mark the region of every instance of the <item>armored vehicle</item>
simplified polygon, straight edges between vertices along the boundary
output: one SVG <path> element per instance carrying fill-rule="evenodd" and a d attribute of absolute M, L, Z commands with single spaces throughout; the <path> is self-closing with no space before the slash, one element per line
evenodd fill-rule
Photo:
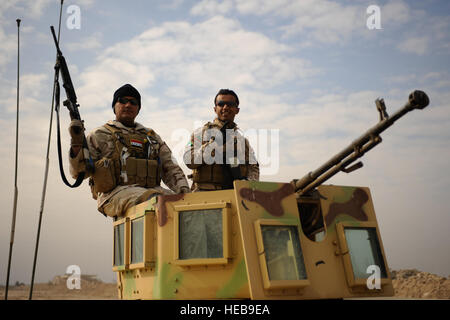
<path fill-rule="evenodd" d="M 370 191 L 367 187 L 324 185 L 324 181 L 341 171 L 349 172 L 362 166 L 361 162 L 348 166 L 380 142 L 379 134 L 410 110 L 425 108 L 430 101 L 424 92 L 414 90 L 405 106 L 391 116 L 387 114 L 383 100 L 376 100 L 380 121 L 341 152 L 313 172 L 289 183 L 262 182 L 234 180 L 234 189 L 158 196 L 131 208 L 113 223 L 114 250 L 113 269 L 117 274 L 118 296 L 123 299 L 338 299 L 342 298 L 392 296 L 394 291 Z"/>
<path fill-rule="evenodd" d="M 350 172 L 361 167 L 361 162 L 351 164 L 382 141 L 379 135 L 401 117 L 413 109 L 424 109 L 430 102 L 424 91 L 416 90 L 409 95 L 408 102 L 390 117 L 387 113 L 383 99 L 375 101 L 381 120 L 343 150 L 317 169 L 298 180 L 282 183 L 234 180 L 232 189 L 184 194 L 160 195 L 130 208 L 113 222 L 113 269 L 117 274 L 118 296 L 123 299 L 334 299 L 353 297 L 393 296 L 391 277 L 369 188 L 327 185 L 322 184 L 340 171 Z M 52 25 L 51 29 L 57 52 L 54 92 L 55 109 L 59 128 L 60 72 L 67 98 L 63 104 L 68 108 L 71 119 L 82 121 L 78 109 L 77 98 L 66 63 Z M 65 184 L 72 188 L 80 185 L 84 178 L 82 171 L 73 185 L 67 181 L 62 166 L 60 135 L 58 130 L 58 152 L 61 175 Z M 87 171 L 92 173 L 95 168 L 85 138 L 82 147 Z"/>

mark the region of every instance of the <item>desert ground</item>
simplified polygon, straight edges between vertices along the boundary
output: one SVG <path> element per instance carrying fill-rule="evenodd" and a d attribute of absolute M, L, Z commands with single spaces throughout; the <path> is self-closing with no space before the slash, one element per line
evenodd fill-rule
<path fill-rule="evenodd" d="M 81 275 L 80 289 L 68 289 L 66 282 L 67 278 L 66 274 L 61 276 L 55 276 L 52 280 L 47 283 L 34 283 L 32 298 L 34 300 L 114 300 L 118 299 L 117 287 L 117 283 L 105 283 L 97 279 L 96 276 L 88 275 Z M 14 285 L 10 284 L 8 294 L 8 300 L 22 300 L 29 299 L 30 286 L 18 283 Z M 5 291 L 5 286 L 1 286 L 1 291 L 0 295 L 1 299 L 4 299 Z"/>
<path fill-rule="evenodd" d="M 52 281 L 45 283 L 39 283 L 34 285 L 33 294 L 33 300 L 113 300 L 118 299 L 117 292 L 117 288 L 115 283 L 105 283 L 90 275 L 81 275 L 81 289 L 77 289 L 69 290 L 66 285 L 66 280 L 67 276 L 55 276 Z M 395 298 L 414 299 L 450 299 L 450 277 L 443 277 L 414 269 L 406 270 L 391 270 L 391 274 L 395 291 Z M 9 286 L 8 299 L 13 300 L 26 300 L 29 296 L 29 285 L 17 283 Z M 5 286 L 0 286 L 0 299 L 4 299 Z"/>

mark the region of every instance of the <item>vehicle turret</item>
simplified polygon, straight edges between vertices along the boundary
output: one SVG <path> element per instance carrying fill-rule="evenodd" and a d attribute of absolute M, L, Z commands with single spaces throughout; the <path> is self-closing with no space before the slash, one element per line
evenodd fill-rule
<path fill-rule="evenodd" d="M 362 165 L 347 167 L 381 141 L 380 134 L 406 113 L 416 108 L 422 109 L 428 105 L 429 99 L 423 91 L 413 91 L 404 107 L 389 117 L 386 112 L 383 100 L 376 101 L 380 116 L 380 122 L 319 168 L 299 180 L 283 183 L 234 180 L 233 189 L 158 196 L 131 208 L 113 223 L 114 245 L 113 270 L 117 272 L 118 293 L 121 299 L 338 299 L 342 298 L 394 296 L 393 286 L 370 191 L 368 187 L 323 185 L 324 181 L 341 171 L 349 172 Z"/>

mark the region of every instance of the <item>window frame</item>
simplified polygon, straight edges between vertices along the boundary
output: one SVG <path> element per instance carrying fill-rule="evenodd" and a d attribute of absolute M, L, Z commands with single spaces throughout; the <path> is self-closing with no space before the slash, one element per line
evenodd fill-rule
<path fill-rule="evenodd" d="M 156 235 L 156 215 L 154 210 L 146 210 L 143 214 L 137 214 L 114 221 L 113 226 L 113 240 L 114 244 L 113 249 L 113 271 L 130 270 L 155 266 L 156 250 L 156 244 L 157 240 Z M 143 225 L 143 262 L 131 263 L 132 237 L 132 222 L 140 218 L 144 218 Z M 124 265 L 118 266 L 114 266 L 115 244 L 115 238 L 114 227 L 121 224 L 125 224 L 124 235 Z"/>
<path fill-rule="evenodd" d="M 156 232 L 156 214 L 154 210 L 147 210 L 142 214 L 137 214 L 130 217 L 130 249 L 129 254 L 130 262 L 129 269 L 139 269 L 148 267 L 152 267 L 155 265 L 156 253 L 156 245 L 157 241 Z M 142 262 L 134 263 L 131 262 L 132 248 L 132 230 L 131 225 L 133 221 L 140 218 L 143 218 L 143 258 Z"/>
<path fill-rule="evenodd" d="M 278 289 L 301 288 L 309 286 L 310 284 L 309 278 L 304 257 L 304 251 L 301 239 L 302 230 L 298 220 L 294 219 L 259 219 L 254 221 L 254 226 L 260 267 L 263 279 L 264 289 Z M 267 264 L 261 225 L 262 226 L 291 226 L 296 227 L 302 253 L 303 264 L 305 268 L 306 279 L 296 280 L 270 280 L 268 267 Z"/>
<path fill-rule="evenodd" d="M 127 217 L 123 218 L 113 222 L 113 261 L 112 266 L 113 264 L 113 271 L 118 271 L 127 270 L 129 266 L 129 254 L 130 246 L 128 234 L 130 233 L 128 229 L 130 228 L 129 219 L 130 218 Z M 123 264 L 121 265 L 115 265 L 116 244 L 115 229 L 115 228 L 120 225 L 124 225 L 123 247 Z"/>
<path fill-rule="evenodd" d="M 367 284 L 367 278 L 363 279 L 359 278 L 355 278 L 354 273 L 350 252 L 347 240 L 345 236 L 345 228 L 360 229 L 367 229 L 372 228 L 376 230 L 376 234 L 384 265 L 386 272 L 387 278 L 380 278 L 380 282 L 381 286 L 386 285 L 391 283 L 391 278 L 387 263 L 386 257 L 378 228 L 377 223 L 372 221 L 366 222 L 358 222 L 355 226 L 355 223 L 351 222 L 338 222 L 336 225 L 337 236 L 339 247 L 340 252 L 337 253 L 337 255 L 341 255 L 343 260 L 344 268 L 345 273 L 348 285 L 351 288 L 359 287 L 360 288 L 366 288 L 368 291 Z M 370 274 L 367 275 L 370 277 Z"/>
<path fill-rule="evenodd" d="M 221 202 L 219 203 L 210 203 L 186 205 L 178 205 L 174 206 L 174 227 L 173 231 L 174 237 L 174 250 L 173 263 L 178 266 L 185 267 L 204 265 L 225 265 L 230 262 L 231 254 L 231 247 L 230 243 L 231 239 L 230 235 L 231 229 L 231 202 Z M 222 209 L 222 247 L 223 258 L 202 258 L 180 259 L 179 254 L 179 244 L 180 238 L 179 233 L 180 213 L 185 211 L 204 210 L 210 210 L 213 209 Z"/>

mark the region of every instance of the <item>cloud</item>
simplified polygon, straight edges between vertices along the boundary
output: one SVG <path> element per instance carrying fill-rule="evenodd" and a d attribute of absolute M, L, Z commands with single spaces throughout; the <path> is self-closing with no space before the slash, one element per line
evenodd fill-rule
<path fill-rule="evenodd" d="M 1 24 L 0 27 L 0 43 L 3 43 L 0 47 L 0 68 L 1 68 L 7 64 L 16 56 L 17 50 L 17 34 L 7 34 L 5 30 Z M 1 15 L 0 18 L 1 20 Z"/>
<path fill-rule="evenodd" d="M 78 42 L 71 42 L 67 44 L 67 47 L 69 51 L 76 51 L 87 50 L 98 49 L 102 47 L 101 40 L 103 36 L 100 32 L 95 32 L 95 33 L 89 36 L 82 39 Z"/>
<path fill-rule="evenodd" d="M 51 3 L 55 2 L 52 0 L 37 0 L 33 1 L 19 0 L 3 0 L 0 5 L 0 13 L 9 10 L 19 12 L 28 18 L 35 19 L 39 19 L 44 12 L 44 9 Z"/>
<path fill-rule="evenodd" d="M 12 13 L 17 14 L 19 19 L 24 20 L 23 18 L 34 20 L 40 19 L 44 13 L 44 11 L 49 4 L 53 2 L 52 0 L 38 0 L 34 1 L 18 0 L 5 0 L 0 2 L 0 43 L 2 44 L 0 48 L 0 70 L 16 56 L 17 48 L 17 31 L 16 27 L 12 33 L 12 20 L 7 20 L 5 14 L 9 18 Z M 34 30 L 30 23 L 26 23 L 22 22 L 20 26 L 20 32 L 27 34 Z M 14 22 L 14 27 L 17 25 Z"/>
<path fill-rule="evenodd" d="M 72 4 L 79 5 L 81 7 L 90 7 L 94 4 L 94 0 L 72 0 L 67 2 L 68 5 Z"/>
<path fill-rule="evenodd" d="M 18 0 L 5 0 L 0 2 L 0 14 L 4 13 L 8 10 L 14 7 L 14 6 L 17 1 Z"/>
<path fill-rule="evenodd" d="M 429 44 L 429 39 L 426 37 L 412 37 L 407 39 L 406 39 L 400 43 L 397 47 L 400 51 L 407 53 L 413 53 L 421 56 L 427 53 L 428 52 Z"/>
<path fill-rule="evenodd" d="M 413 19 L 413 13 L 411 9 L 404 1 L 400 0 L 390 0 L 385 5 L 381 6 L 381 13 L 382 25 L 385 27 L 406 24 Z"/>
<path fill-rule="evenodd" d="M 220 2 L 209 0 L 204 0 L 190 10 L 192 14 L 215 15 L 222 15 L 234 10 L 243 15 L 249 15 L 269 17 L 278 19 L 283 25 L 277 28 L 283 31 L 285 37 L 297 37 L 302 34 L 302 42 L 307 43 L 317 42 L 322 43 L 330 43 L 334 44 L 347 39 L 358 30 L 364 30 L 365 23 L 364 14 L 366 9 L 361 6 L 346 6 L 333 1 L 323 0 L 292 1 L 282 0 L 275 1 L 267 0 L 230 1 Z"/>
<path fill-rule="evenodd" d="M 164 1 L 164 2 L 161 6 L 164 8 L 173 10 L 179 8 L 184 2 L 184 0 L 172 0 L 170 1 Z"/>
<path fill-rule="evenodd" d="M 444 89 L 450 87 L 450 74 L 446 71 L 431 71 L 423 75 L 415 73 L 405 74 L 401 74 L 394 76 L 389 77 L 385 80 L 389 83 L 394 85 L 398 88 L 401 86 L 409 88 L 425 88 L 428 90 L 432 89 L 435 90 L 439 90 Z"/>
<path fill-rule="evenodd" d="M 347 40 L 351 37 L 353 33 L 364 30 L 365 25 L 364 12 L 364 8 L 356 6 L 344 6 L 340 4 L 328 1 L 320 1 L 319 3 L 305 2 L 298 2 L 289 7 L 289 13 L 284 13 L 284 15 L 292 14 L 292 18 L 293 22 L 283 27 L 286 36 L 292 37 L 307 34 L 306 39 L 312 41 L 321 43 L 334 44 Z"/>
<path fill-rule="evenodd" d="M 167 88 L 165 91 L 165 95 L 169 97 L 172 97 L 176 99 L 190 98 L 190 95 L 186 88 L 179 86 L 174 86 Z"/>
<path fill-rule="evenodd" d="M 88 68 L 88 70 L 82 70 L 80 75 L 81 85 L 78 90 L 81 103 L 88 109 L 100 108 L 111 101 L 113 92 L 119 87 L 125 83 L 131 83 L 138 88 L 144 88 L 154 81 L 154 75 L 148 67 L 137 65 L 126 60 L 115 58 L 104 58 L 99 64 Z"/>
<path fill-rule="evenodd" d="M 419 9 L 415 9 L 412 5 L 402 0 L 391 0 L 380 6 L 380 18 L 383 32 L 367 30 L 366 21 L 369 16 L 366 11 L 367 7 L 373 3 L 363 1 L 346 4 L 338 1 L 322 0 L 307 0 L 299 1 L 277 0 L 252 0 L 242 1 L 230 0 L 226 1 L 208 0 L 203 0 L 191 9 L 191 15 L 212 17 L 219 15 L 229 15 L 233 13 L 244 16 L 256 16 L 265 27 L 271 28 L 275 25 L 277 31 L 281 31 L 285 40 L 298 41 L 302 47 L 311 47 L 319 45 L 338 45 L 343 47 L 354 39 L 362 39 L 366 41 L 379 41 L 381 45 L 393 44 L 402 52 L 423 55 L 438 50 L 448 53 L 450 46 L 448 34 L 449 21 L 448 16 L 433 18 L 429 13 Z M 398 44 L 398 35 L 405 40 Z"/>
<path fill-rule="evenodd" d="M 246 14 L 264 15 L 274 13 L 279 10 L 285 8 L 289 7 L 292 2 L 285 0 L 265 1 L 267 0 L 252 0 L 248 1 L 235 1 L 236 8 L 239 13 Z"/>
<path fill-rule="evenodd" d="M 44 10 L 49 4 L 53 2 L 52 0 L 36 0 L 26 4 L 27 7 L 25 7 L 28 14 L 28 16 L 37 18 L 41 16 L 42 15 Z"/>
<path fill-rule="evenodd" d="M 223 15 L 227 13 L 231 10 L 233 6 L 233 2 L 229 0 L 224 0 L 226 1 L 219 2 L 212 0 L 202 0 L 197 4 L 193 7 L 191 8 L 190 13 L 194 15 Z"/>
<path fill-rule="evenodd" d="M 289 81 L 295 81 L 314 76 L 317 72 L 308 61 L 292 55 L 292 49 L 261 34 L 244 30 L 238 22 L 219 16 L 215 16 L 205 21 L 193 24 L 185 22 L 168 22 L 144 32 L 130 40 L 105 49 L 96 63 L 80 73 L 81 87 L 80 96 L 86 97 L 92 107 L 99 105 L 123 82 L 134 83 L 138 88 L 151 90 L 158 82 L 165 82 L 174 87 L 183 87 L 186 91 L 204 89 L 212 93 L 222 87 L 257 88 L 270 88 Z M 172 97 L 175 91 L 168 91 Z"/>

